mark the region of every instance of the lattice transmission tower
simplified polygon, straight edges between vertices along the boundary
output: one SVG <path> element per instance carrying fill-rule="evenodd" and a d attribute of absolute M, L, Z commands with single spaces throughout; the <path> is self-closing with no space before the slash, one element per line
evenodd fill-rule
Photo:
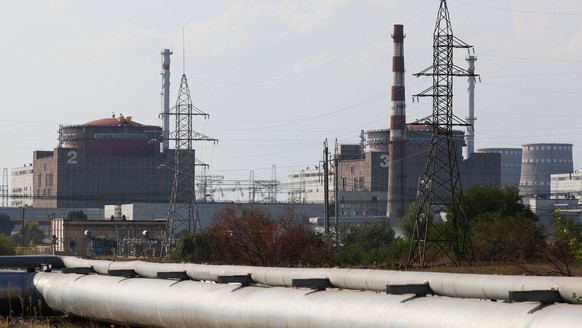
<path fill-rule="evenodd" d="M 465 262 L 473 263 L 473 254 L 469 234 L 467 219 L 460 206 L 462 190 L 453 133 L 453 126 L 466 126 L 467 124 L 453 115 L 453 76 L 476 76 L 475 74 L 453 64 L 453 52 L 455 48 L 471 49 L 472 47 L 454 36 L 452 30 L 446 0 L 441 0 L 433 37 L 433 65 L 414 76 L 432 76 L 434 85 L 413 97 L 433 97 L 433 113 L 428 123 L 432 128 L 432 137 L 424 175 L 419 187 L 418 204 L 413 235 L 408 261 L 409 266 L 419 262 L 423 267 L 443 252 L 455 265 Z"/>
<path fill-rule="evenodd" d="M 175 246 L 176 233 L 184 231 L 195 232 L 200 229 L 197 208 L 195 178 L 195 170 L 198 162 L 195 156 L 194 141 L 211 141 L 215 143 L 219 140 L 207 136 L 193 130 L 193 118 L 198 115 L 206 118 L 210 115 L 193 106 L 186 76 L 184 73 L 182 76 L 175 108 L 169 114 L 175 117 L 175 131 L 170 133 L 169 139 L 175 141 L 174 169 L 175 173 L 169 208 L 165 234 L 163 240 L 163 252 L 167 252 Z"/>

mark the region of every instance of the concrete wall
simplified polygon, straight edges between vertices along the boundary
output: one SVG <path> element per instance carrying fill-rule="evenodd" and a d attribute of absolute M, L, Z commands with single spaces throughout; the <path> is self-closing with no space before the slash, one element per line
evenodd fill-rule
<path fill-rule="evenodd" d="M 107 204 L 117 204 L 137 202 L 159 202 L 166 201 L 170 198 L 174 176 L 173 164 L 169 164 L 173 158 L 173 150 L 166 155 L 158 153 L 154 156 L 143 157 L 103 156 L 88 156 L 83 148 L 57 148 L 52 152 L 35 152 L 33 165 L 34 169 L 34 197 L 33 206 L 38 207 L 79 207 L 100 208 Z"/>
<path fill-rule="evenodd" d="M 216 212 L 228 206 L 232 205 L 236 206 L 240 205 L 244 208 L 257 208 L 266 210 L 276 217 L 285 211 L 290 208 L 294 210 L 296 220 L 300 222 L 306 222 L 309 217 L 319 217 L 323 216 L 323 204 L 304 204 L 282 203 L 198 203 L 198 216 L 202 230 L 209 226 Z M 159 220 L 167 218 L 169 205 L 168 203 L 136 203 L 132 204 L 122 204 L 122 215 L 126 215 L 126 220 Z M 104 219 L 109 219 L 114 210 L 114 205 L 106 205 L 104 212 L 105 216 Z"/>

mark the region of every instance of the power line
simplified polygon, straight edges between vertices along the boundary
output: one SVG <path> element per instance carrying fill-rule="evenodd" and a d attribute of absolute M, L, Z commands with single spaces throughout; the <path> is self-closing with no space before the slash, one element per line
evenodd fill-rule
<path fill-rule="evenodd" d="M 197 77 L 191 78 L 199 81 L 216 84 L 235 85 L 246 85 L 261 84 L 280 81 L 292 78 L 312 72 L 316 71 L 331 65 L 341 62 L 350 57 L 381 41 L 386 41 L 391 34 L 389 33 L 382 33 L 382 34 L 361 46 L 336 58 L 319 65 L 294 73 L 267 79 L 247 81 L 225 81 L 215 80 L 207 78 Z M 410 19 L 405 20 L 405 24 L 414 20 L 436 5 L 432 2 L 431 4 L 414 15 Z"/>
<path fill-rule="evenodd" d="M 540 93 L 564 94 L 573 95 L 582 95 L 582 92 L 561 91 L 542 89 L 527 88 L 518 86 L 513 86 L 498 84 L 483 82 L 481 83 L 483 84 L 498 87 L 504 88 L 521 90 L 526 91 L 532 91 Z"/>
<path fill-rule="evenodd" d="M 460 3 L 467 5 L 495 10 L 511 12 L 515 12 L 528 14 L 545 15 L 569 16 L 582 16 L 582 13 L 562 12 L 555 12 L 538 10 L 520 9 L 516 9 L 492 6 L 488 5 L 484 5 L 482 4 L 459 0 L 450 0 L 452 1 Z"/>

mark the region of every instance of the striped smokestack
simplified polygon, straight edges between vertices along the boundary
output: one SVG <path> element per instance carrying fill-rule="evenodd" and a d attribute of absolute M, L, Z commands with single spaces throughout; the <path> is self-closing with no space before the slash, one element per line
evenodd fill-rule
<path fill-rule="evenodd" d="M 393 79 L 391 101 L 391 111 L 390 132 L 389 149 L 387 214 L 388 218 L 398 219 L 403 215 L 405 210 L 404 197 L 406 178 L 404 171 L 403 159 L 405 158 L 406 132 L 405 95 L 404 75 L 405 71 L 404 66 L 404 53 L 403 44 L 404 38 L 403 25 L 394 25 L 394 30 L 392 35 L 393 41 L 393 52 L 392 65 Z"/>

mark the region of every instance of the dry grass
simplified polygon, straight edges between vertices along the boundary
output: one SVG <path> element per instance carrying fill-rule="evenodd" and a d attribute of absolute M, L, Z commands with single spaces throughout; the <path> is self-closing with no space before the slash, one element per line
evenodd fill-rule
<path fill-rule="evenodd" d="M 16 317 L 5 317 L 0 319 L 0 327 L 13 328 L 102 328 L 121 327 L 107 323 L 101 323 L 90 320 L 80 319 L 81 318 L 59 317 L 27 318 Z"/>

